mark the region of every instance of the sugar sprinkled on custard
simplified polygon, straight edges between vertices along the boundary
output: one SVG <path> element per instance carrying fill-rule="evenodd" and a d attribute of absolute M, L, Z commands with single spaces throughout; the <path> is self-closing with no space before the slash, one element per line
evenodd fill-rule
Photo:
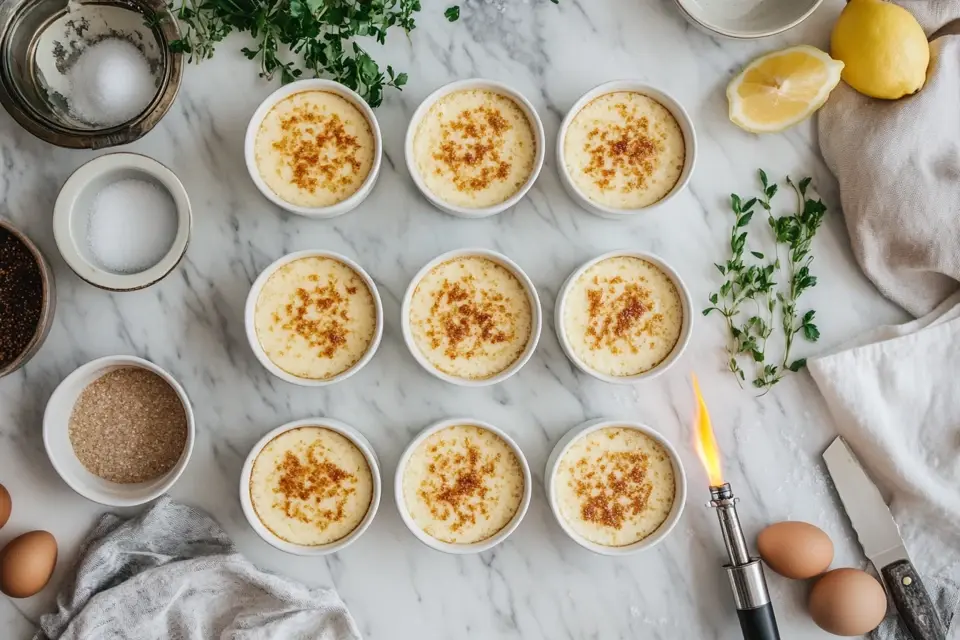
<path fill-rule="evenodd" d="M 563 331 L 577 358 L 592 369 L 611 376 L 631 376 L 649 371 L 668 358 L 678 343 L 683 324 L 683 316 L 680 295 L 673 281 L 660 269 L 646 260 L 628 256 L 608 258 L 590 267 L 575 281 L 566 295 Z"/>
<path fill-rule="evenodd" d="M 625 546 L 646 538 L 660 527 L 671 511 L 676 491 L 672 462 L 664 447 L 641 431 L 625 427 L 608 427 L 590 433 L 574 441 L 560 461 L 554 483 L 554 490 L 561 515 L 575 532 L 592 542 L 607 546 Z"/>
<path fill-rule="evenodd" d="M 565 135 L 563 156 L 568 172 L 576 185 L 588 198 L 600 204 L 621 209 L 641 208 L 655 203 L 668 194 L 680 179 L 686 153 L 683 135 L 678 123 L 668 109 L 648 96 L 635 92 L 616 92 L 600 96 L 587 104 L 575 115 Z"/>
<path fill-rule="evenodd" d="M 445 95 L 432 105 L 419 124 L 414 137 L 413 148 L 418 170 L 428 189 L 441 199 L 452 204 L 472 208 L 488 207 L 504 202 L 520 190 L 532 173 L 537 150 L 532 126 L 520 106 L 509 97 L 489 90 L 464 90 Z"/>
<path fill-rule="evenodd" d="M 361 451 L 343 435 L 323 427 L 300 427 L 280 434 L 265 446 L 254 461 L 250 482 L 251 501 L 258 517 L 267 529 L 282 539 L 296 544 L 311 545 L 329 544 L 347 536 L 363 521 L 372 501 L 373 483 L 371 471 Z"/>
<path fill-rule="evenodd" d="M 328 379 L 346 371 L 361 359 L 373 341 L 376 325 L 376 308 L 372 293 L 360 275 L 347 265 L 335 259 L 323 257 L 306 257 L 283 265 L 267 279 L 258 298 L 255 315 L 255 329 L 262 348 L 271 361 L 286 372 L 306 379 Z"/>
<path fill-rule="evenodd" d="M 532 311 L 528 295 L 518 278 L 502 265 L 483 257 L 469 256 L 448 261 L 436 266 L 418 283 L 411 299 L 410 324 L 415 343 L 427 360 L 439 370 L 450 375 L 471 379 L 489 378 L 507 369 L 522 356 L 530 337 L 532 328 Z"/>
<path fill-rule="evenodd" d="M 519 507 L 524 492 L 523 473 L 517 456 L 504 440 L 489 430 L 470 425 L 458 425 L 445 428 L 429 436 L 415 449 L 404 470 L 403 490 L 406 506 L 414 522 L 427 534 L 442 541 L 452 543 L 474 543 L 490 538 L 509 524 Z"/>
<path fill-rule="evenodd" d="M 296 205 L 312 207 L 331 206 L 347 199 L 359 190 L 371 170 L 375 152 L 375 142 L 370 123 L 357 107 L 341 96 L 327 91 L 302 91 L 294 94 L 277 103 L 263 119 L 255 141 L 255 157 L 260 174 L 267 186 L 282 199 Z"/>

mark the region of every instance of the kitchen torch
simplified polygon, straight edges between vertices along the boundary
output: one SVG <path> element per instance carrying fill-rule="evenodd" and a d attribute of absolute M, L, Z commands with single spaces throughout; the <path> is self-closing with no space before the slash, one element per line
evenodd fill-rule
<path fill-rule="evenodd" d="M 716 510 L 729 562 L 724 565 L 731 587 L 742 633 L 744 640 L 779 640 L 780 637 L 762 566 L 759 558 L 750 556 L 742 527 L 737 512 L 737 501 L 729 484 L 723 481 L 719 451 L 705 404 L 701 395 L 697 379 L 693 376 L 693 386 L 697 404 L 696 435 L 695 441 L 698 454 L 709 476 L 711 500 L 708 505 Z"/>

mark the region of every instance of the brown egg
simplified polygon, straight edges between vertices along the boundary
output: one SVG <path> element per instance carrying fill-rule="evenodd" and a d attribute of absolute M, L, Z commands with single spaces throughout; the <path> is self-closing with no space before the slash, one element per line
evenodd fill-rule
<path fill-rule="evenodd" d="M 834 551 L 832 542 L 825 532 L 813 525 L 804 522 L 785 521 L 770 525 L 760 532 L 757 539 L 757 545 L 760 556 L 772 570 L 785 577 L 793 579 L 805 579 L 814 577 L 826 571 L 833 559 Z"/>
<path fill-rule="evenodd" d="M 18 598 L 30 597 L 43 589 L 48 582 L 55 568 L 57 557 L 57 544 L 53 535 L 46 531 L 31 531 L 11 540 L 0 552 L 0 591 L 11 597 Z"/>
<path fill-rule="evenodd" d="M 0 528 L 2 528 L 7 522 L 10 516 L 12 509 L 12 499 L 7 489 L 0 483 Z"/>
<path fill-rule="evenodd" d="M 887 599 L 883 588 L 877 580 L 865 572 L 849 568 L 842 568 L 828 572 L 815 583 L 809 596 L 809 612 L 815 623 L 824 630 L 837 636 L 861 636 L 875 629 L 882 621 L 886 613 Z"/>

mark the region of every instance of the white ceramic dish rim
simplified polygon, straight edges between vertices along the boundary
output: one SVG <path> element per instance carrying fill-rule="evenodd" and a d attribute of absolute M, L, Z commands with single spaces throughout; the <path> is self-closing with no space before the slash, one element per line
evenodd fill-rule
<path fill-rule="evenodd" d="M 503 430 L 484 421 L 472 418 L 461 417 L 445 419 L 431 424 L 421 431 L 406 448 L 400 457 L 395 475 L 394 491 L 396 504 L 402 520 L 411 533 L 426 546 L 445 553 L 460 555 L 479 553 L 490 549 L 501 543 L 515 531 L 527 513 L 532 496 L 532 477 L 527 460 L 517 443 Z M 421 443 L 432 434 L 452 426 L 475 426 L 490 431 L 505 441 L 515 453 L 520 463 L 523 475 L 524 485 L 523 496 L 515 514 L 508 524 L 491 537 L 476 543 L 466 544 L 454 544 L 441 541 L 425 533 L 410 517 L 403 493 L 403 478 L 405 469 L 412 454 Z"/>
<path fill-rule="evenodd" d="M 558 167 L 562 184 L 573 198 L 586 209 L 603 217 L 614 219 L 624 219 L 650 212 L 664 205 L 685 189 L 689 182 L 695 167 L 698 147 L 695 128 L 692 120 L 683 105 L 670 94 L 656 87 L 639 81 L 625 79 L 611 81 L 598 85 L 581 96 L 570 109 L 561 124 L 558 133 L 556 150 Z M 653 99 L 668 109 L 677 121 L 684 137 L 685 157 L 680 176 L 670 192 L 659 200 L 647 206 L 635 209 L 623 209 L 611 207 L 594 201 L 587 197 L 574 182 L 567 168 L 564 155 L 564 143 L 567 132 L 573 120 L 588 103 L 601 96 L 620 91 L 626 91 L 640 93 Z"/>
<path fill-rule="evenodd" d="M 401 325 L 404 341 L 408 349 L 420 366 L 436 377 L 446 382 L 465 387 L 484 387 L 499 383 L 514 375 L 530 360 L 538 345 L 542 329 L 542 310 L 536 287 L 524 271 L 514 262 L 503 254 L 488 249 L 466 248 L 447 252 L 436 257 L 419 270 L 408 286 L 401 305 Z M 519 280 L 527 292 L 532 314 L 531 333 L 526 346 L 518 359 L 506 369 L 491 377 L 482 379 L 460 378 L 438 370 L 428 361 L 416 344 L 410 324 L 410 309 L 413 295 L 420 281 L 435 267 L 441 264 L 462 257 L 480 257 L 490 259 L 511 271 Z"/>
<path fill-rule="evenodd" d="M 723 28 L 708 21 L 701 11 L 694 10 L 689 0 L 674 0 L 675 4 L 688 19 L 706 31 L 734 39 L 749 40 L 763 38 L 779 34 L 796 27 L 808 18 L 822 4 L 823 0 L 812 0 L 811 5 L 802 15 L 775 28 L 763 30 L 734 30 Z"/>
<path fill-rule="evenodd" d="M 414 113 L 408 126 L 405 139 L 405 159 L 408 171 L 417 187 L 428 201 L 442 211 L 464 218 L 482 218 L 498 214 L 514 206 L 525 196 L 537 179 L 544 163 L 546 140 L 542 120 L 531 102 L 517 90 L 501 82 L 479 78 L 473 78 L 453 82 L 440 87 L 425 98 Z M 526 181 L 515 194 L 503 202 L 489 207 L 469 208 L 446 202 L 434 194 L 423 181 L 414 156 L 413 147 L 415 135 L 421 121 L 433 104 L 448 94 L 472 89 L 487 89 L 508 97 L 518 104 L 524 112 L 533 130 L 537 147 L 533 168 Z"/>
<path fill-rule="evenodd" d="M 175 269 L 185 254 L 189 243 L 192 225 L 192 212 L 188 195 L 181 181 L 169 168 L 157 161 L 141 154 L 126 152 L 115 152 L 99 156 L 82 165 L 72 173 L 61 188 L 55 203 L 53 221 L 55 241 L 66 263 L 81 279 L 97 287 L 115 292 L 139 290 L 150 286 L 161 280 Z M 126 169 L 136 170 L 151 176 L 163 185 L 173 199 L 177 213 L 177 231 L 170 248 L 157 264 L 141 272 L 129 274 L 121 274 L 108 271 L 85 259 L 79 249 L 72 230 L 72 219 L 77 199 L 83 191 L 95 178 Z"/>
<path fill-rule="evenodd" d="M 624 420 L 595 419 L 581 424 L 567 432 L 555 446 L 547 460 L 545 472 L 546 491 L 551 510 L 560 527 L 570 538 L 583 547 L 597 554 L 609 556 L 623 556 L 635 554 L 656 546 L 671 533 L 682 516 L 687 495 L 687 483 L 684 469 L 678 452 L 664 436 L 650 427 L 640 422 Z M 655 440 L 668 452 L 674 469 L 675 491 L 674 500 L 671 510 L 666 519 L 655 531 L 645 538 L 632 544 L 620 547 L 605 546 L 589 541 L 574 531 L 565 520 L 558 507 L 554 487 L 555 477 L 561 460 L 573 443 L 592 432 L 609 427 L 618 427 L 634 429 L 643 433 Z"/>
<path fill-rule="evenodd" d="M 355 428 L 338 420 L 327 418 L 306 418 L 287 423 L 269 431 L 253 447 L 247 457 L 241 470 L 239 488 L 241 507 L 246 518 L 251 527 L 263 540 L 281 551 L 300 556 L 322 556 L 341 551 L 359 538 L 369 527 L 375 517 L 379 507 L 382 491 L 382 483 L 378 458 L 369 441 Z M 285 432 L 304 427 L 317 427 L 331 430 L 345 437 L 361 451 L 370 469 L 373 486 L 373 492 L 367 512 L 357 527 L 344 537 L 336 541 L 323 545 L 302 545 L 289 542 L 278 537 L 263 524 L 257 515 L 250 496 L 250 479 L 254 462 L 264 447 L 274 439 Z"/>
<path fill-rule="evenodd" d="M 368 197 L 376 182 L 380 171 L 382 160 L 382 136 L 378 121 L 372 109 L 356 92 L 337 82 L 323 79 L 305 79 L 293 82 L 278 89 L 265 98 L 251 117 L 246 130 L 244 142 L 244 156 L 248 172 L 257 189 L 270 201 L 277 206 L 296 214 L 308 217 L 322 219 L 335 217 L 346 213 L 354 209 Z M 263 120 L 269 112 L 277 103 L 290 96 L 304 91 L 324 91 L 340 95 L 357 107 L 367 120 L 374 138 L 375 147 L 372 165 L 367 176 L 356 192 L 341 202 L 325 207 L 308 207 L 294 204 L 280 198 L 263 180 L 256 162 L 255 144 L 258 131 Z"/>
<path fill-rule="evenodd" d="M 59 383 L 47 403 L 42 426 L 44 446 L 51 464 L 65 483 L 76 493 L 94 502 L 113 507 L 129 507 L 144 504 L 159 497 L 173 486 L 185 470 L 193 451 L 195 439 L 195 419 L 191 403 L 184 389 L 172 375 L 154 363 L 136 356 L 117 355 L 98 358 L 78 367 Z M 148 370 L 159 376 L 172 387 L 183 405 L 187 421 L 187 434 L 183 452 L 174 467 L 164 476 L 164 480 L 148 493 L 138 498 L 125 498 L 105 494 L 82 483 L 68 473 L 53 445 L 54 429 L 69 430 L 69 424 L 53 424 L 53 406 L 63 406 L 66 401 L 64 397 L 77 379 L 102 370 L 112 370 L 125 367 L 134 367 Z M 84 388 L 100 377 L 101 373 L 95 377 Z M 116 484 L 118 487 L 137 486 Z"/>
<path fill-rule="evenodd" d="M 677 271 L 657 255 L 641 251 L 625 250 L 618 250 L 606 253 L 589 260 L 576 269 L 564 282 L 557 297 L 554 320 L 558 339 L 565 354 L 580 370 L 602 381 L 614 384 L 631 384 L 658 376 L 670 368 L 683 354 L 691 339 L 694 323 L 692 298 L 688 289 Z M 631 376 L 614 376 L 600 372 L 586 365 L 576 354 L 566 334 L 564 321 L 566 301 L 571 288 L 583 273 L 599 262 L 616 257 L 633 257 L 647 261 L 655 265 L 669 277 L 676 287 L 680 296 L 683 315 L 683 324 L 678 341 L 669 355 L 660 363 L 651 370 Z"/>
<path fill-rule="evenodd" d="M 245 304 L 244 315 L 245 330 L 251 349 L 259 361 L 271 374 L 289 383 L 310 387 L 320 387 L 336 383 L 351 377 L 372 360 L 381 342 L 384 325 L 382 301 L 375 283 L 370 275 L 356 262 L 339 253 L 323 250 L 303 250 L 290 253 L 274 261 L 263 270 L 252 285 Z M 341 373 L 328 379 L 316 379 L 302 378 L 285 371 L 272 362 L 264 351 L 257 336 L 255 319 L 257 302 L 263 287 L 271 275 L 282 266 L 297 260 L 311 257 L 319 257 L 332 259 L 343 263 L 360 276 L 367 286 L 373 298 L 376 312 L 376 324 L 374 336 L 365 353 L 353 366 Z"/>

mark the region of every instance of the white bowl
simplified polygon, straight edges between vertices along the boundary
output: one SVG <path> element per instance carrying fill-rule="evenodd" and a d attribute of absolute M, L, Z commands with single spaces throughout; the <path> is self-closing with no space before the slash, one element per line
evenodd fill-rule
<path fill-rule="evenodd" d="M 542 325 L 542 313 L 539 298 L 534 284 L 518 265 L 504 255 L 490 250 L 478 249 L 459 249 L 442 254 L 425 265 L 414 277 L 407 289 L 402 302 L 401 311 L 401 324 L 403 337 L 408 349 L 418 363 L 427 371 L 441 380 L 464 387 L 484 387 L 502 382 L 516 373 L 527 363 L 535 351 L 540 337 Z M 526 347 L 517 360 L 506 369 L 495 375 L 488 378 L 478 379 L 460 378 L 440 371 L 429 362 L 416 344 L 410 324 L 410 308 L 413 295 L 420 281 L 435 267 L 443 263 L 462 257 L 479 257 L 486 258 L 501 265 L 513 274 L 520 281 L 527 293 L 531 309 L 531 331 Z"/>
<path fill-rule="evenodd" d="M 382 139 L 379 124 L 372 109 L 358 94 L 342 84 L 333 81 L 320 79 L 304 79 L 285 85 L 268 96 L 255 111 L 247 127 L 244 144 L 244 156 L 249 175 L 260 192 L 274 204 L 286 210 L 303 216 L 320 219 L 330 218 L 345 214 L 360 205 L 370 194 L 377 180 L 382 160 Z M 357 191 L 343 201 L 327 207 L 307 207 L 294 204 L 280 198 L 264 181 L 256 162 L 255 144 L 260 125 L 268 113 L 276 104 L 294 94 L 306 91 L 323 91 L 339 95 L 355 106 L 367 120 L 374 138 L 374 156 L 368 175 Z"/>
<path fill-rule="evenodd" d="M 554 321 L 559 341 L 567 357 L 582 371 L 602 381 L 615 384 L 631 384 L 658 376 L 671 367 L 682 355 L 691 339 L 693 324 L 693 304 L 689 291 L 679 275 L 673 268 L 656 255 L 639 251 L 620 250 L 603 254 L 590 260 L 579 267 L 566 279 L 559 292 L 556 303 Z M 660 269 L 674 284 L 680 296 L 683 321 L 679 338 L 672 352 L 659 364 L 649 371 L 630 376 L 614 376 L 597 371 L 586 365 L 576 354 L 566 334 L 564 321 L 566 300 L 573 285 L 586 270 L 604 260 L 615 257 L 635 257 L 651 263 Z"/>
<path fill-rule="evenodd" d="M 697 141 L 693 122 L 683 106 L 673 97 L 659 89 L 637 81 L 626 80 L 603 83 L 581 96 L 569 111 L 560 126 L 556 147 L 558 170 L 562 184 L 570 196 L 585 209 L 601 217 L 619 220 L 626 219 L 652 211 L 666 204 L 685 188 L 693 172 L 697 154 Z M 655 203 L 636 209 L 623 209 L 611 207 L 594 201 L 587 197 L 574 182 L 568 171 L 564 155 L 564 142 L 569 127 L 573 120 L 588 103 L 601 96 L 616 92 L 633 92 L 645 95 L 659 103 L 667 109 L 678 123 L 684 139 L 685 151 L 684 163 L 679 178 L 669 193 Z"/>
<path fill-rule="evenodd" d="M 741 0 L 733 5 L 727 2 L 715 0 L 674 0 L 683 15 L 694 25 L 709 34 L 715 34 L 738 39 L 753 39 L 766 37 L 781 33 L 799 24 L 813 13 L 823 0 Z"/>
<path fill-rule="evenodd" d="M 405 142 L 405 159 L 408 170 L 415 184 L 427 200 L 440 210 L 455 216 L 465 218 L 481 218 L 498 214 L 515 205 L 523 198 L 535 182 L 542 168 L 545 155 L 545 136 L 542 122 L 531 102 L 516 90 L 503 83 L 483 79 L 475 78 L 453 82 L 443 86 L 432 93 L 422 102 L 413 115 L 407 130 Z M 414 139 L 421 121 L 433 104 L 443 97 L 454 92 L 468 90 L 487 90 L 506 96 L 515 102 L 525 114 L 532 128 L 537 146 L 533 168 L 527 180 L 516 193 L 504 202 L 489 207 L 475 208 L 464 207 L 444 201 L 431 191 L 423 181 L 413 151 Z"/>
<path fill-rule="evenodd" d="M 381 498 L 382 486 L 378 459 L 374 450 L 368 440 L 356 429 L 342 422 L 327 418 L 308 418 L 287 423 L 270 431 L 254 445 L 247 457 L 241 471 L 239 489 L 241 506 L 244 514 L 251 527 L 264 541 L 281 550 L 292 554 L 304 556 L 320 556 L 338 552 L 351 544 L 363 534 L 370 525 L 376 515 Z M 320 427 L 336 432 L 345 437 L 361 451 L 369 467 L 373 483 L 373 491 L 367 513 L 355 529 L 346 536 L 336 541 L 323 545 L 302 545 L 289 542 L 278 537 L 261 522 L 253 506 L 250 494 L 250 478 L 255 460 L 265 446 L 274 439 L 285 432 L 302 427 Z"/>
<path fill-rule="evenodd" d="M 138 505 L 151 501 L 170 489 L 184 471 L 191 455 L 195 439 L 195 424 L 193 411 L 188 396 L 180 384 L 166 371 L 149 361 L 133 356 L 109 356 L 94 360 L 76 369 L 60 383 L 48 401 L 43 418 L 43 438 L 45 449 L 53 467 L 70 488 L 85 498 L 104 505 L 115 507 L 126 507 Z M 75 404 L 81 392 L 98 378 L 115 369 L 134 367 L 151 371 L 167 382 L 176 393 L 182 404 L 187 418 L 187 433 L 184 449 L 177 463 L 164 475 L 149 481 L 132 484 L 121 484 L 102 479 L 86 469 L 75 454 L 69 436 L 69 420 Z"/>
<path fill-rule="evenodd" d="M 80 278 L 97 287 L 116 292 L 143 289 L 161 280 L 175 268 L 186 253 L 192 226 L 191 206 L 184 186 L 172 171 L 157 161 L 139 154 L 123 152 L 100 156 L 79 167 L 65 182 L 56 200 L 53 219 L 54 236 L 59 250 L 67 264 Z M 138 273 L 118 273 L 107 269 L 97 263 L 90 250 L 86 239 L 90 212 L 95 196 L 108 184 L 125 179 L 138 179 L 150 182 L 169 193 L 175 205 L 177 216 L 177 229 L 172 245 L 158 263 Z"/>
<path fill-rule="evenodd" d="M 395 477 L 395 501 L 403 522 L 415 537 L 429 547 L 442 552 L 459 555 L 478 553 L 491 549 L 506 539 L 519 525 L 528 510 L 532 494 L 532 479 L 528 463 L 522 451 L 513 439 L 502 430 L 486 422 L 469 418 L 453 418 L 437 422 L 423 429 L 407 447 L 399 459 Z M 431 536 L 422 530 L 413 520 L 409 514 L 403 493 L 403 478 L 405 469 L 412 454 L 423 441 L 434 433 L 449 427 L 462 425 L 478 427 L 489 431 L 500 437 L 514 452 L 521 466 L 524 485 L 523 496 L 515 514 L 508 524 L 491 537 L 476 543 L 464 544 L 447 543 Z"/>
<path fill-rule="evenodd" d="M 551 509 L 558 523 L 565 533 L 581 546 L 598 554 L 612 556 L 622 556 L 634 554 L 652 548 L 664 539 L 674 528 L 680 519 L 686 501 L 687 487 L 684 470 L 678 453 L 670 443 L 658 432 L 641 423 L 629 421 L 619 421 L 598 419 L 586 422 L 568 431 L 555 446 L 547 460 L 544 478 L 546 484 L 545 488 Z M 598 430 L 610 427 L 620 427 L 634 429 L 645 434 L 659 443 L 669 455 L 673 466 L 675 485 L 674 501 L 670 512 L 661 526 L 644 539 L 629 545 L 617 547 L 601 545 L 587 540 L 572 529 L 559 510 L 554 485 L 560 462 L 571 445 L 578 439 Z"/>
<path fill-rule="evenodd" d="M 338 253 L 320 250 L 305 250 L 288 254 L 275 261 L 263 270 L 253 284 L 246 300 L 244 318 L 246 335 L 252 351 L 260 362 L 270 373 L 287 382 L 303 386 L 317 387 L 329 385 L 346 379 L 355 374 L 371 360 L 378 349 L 382 336 L 384 324 L 382 302 L 374 281 L 365 270 L 352 260 Z M 363 356 L 351 367 L 342 373 L 327 379 L 313 379 L 299 377 L 285 371 L 272 362 L 262 348 L 256 332 L 255 316 L 257 303 L 262 289 L 269 277 L 279 268 L 293 261 L 309 257 L 319 257 L 332 259 L 341 262 L 358 274 L 368 287 L 374 302 L 376 311 L 376 324 L 374 337 Z"/>

